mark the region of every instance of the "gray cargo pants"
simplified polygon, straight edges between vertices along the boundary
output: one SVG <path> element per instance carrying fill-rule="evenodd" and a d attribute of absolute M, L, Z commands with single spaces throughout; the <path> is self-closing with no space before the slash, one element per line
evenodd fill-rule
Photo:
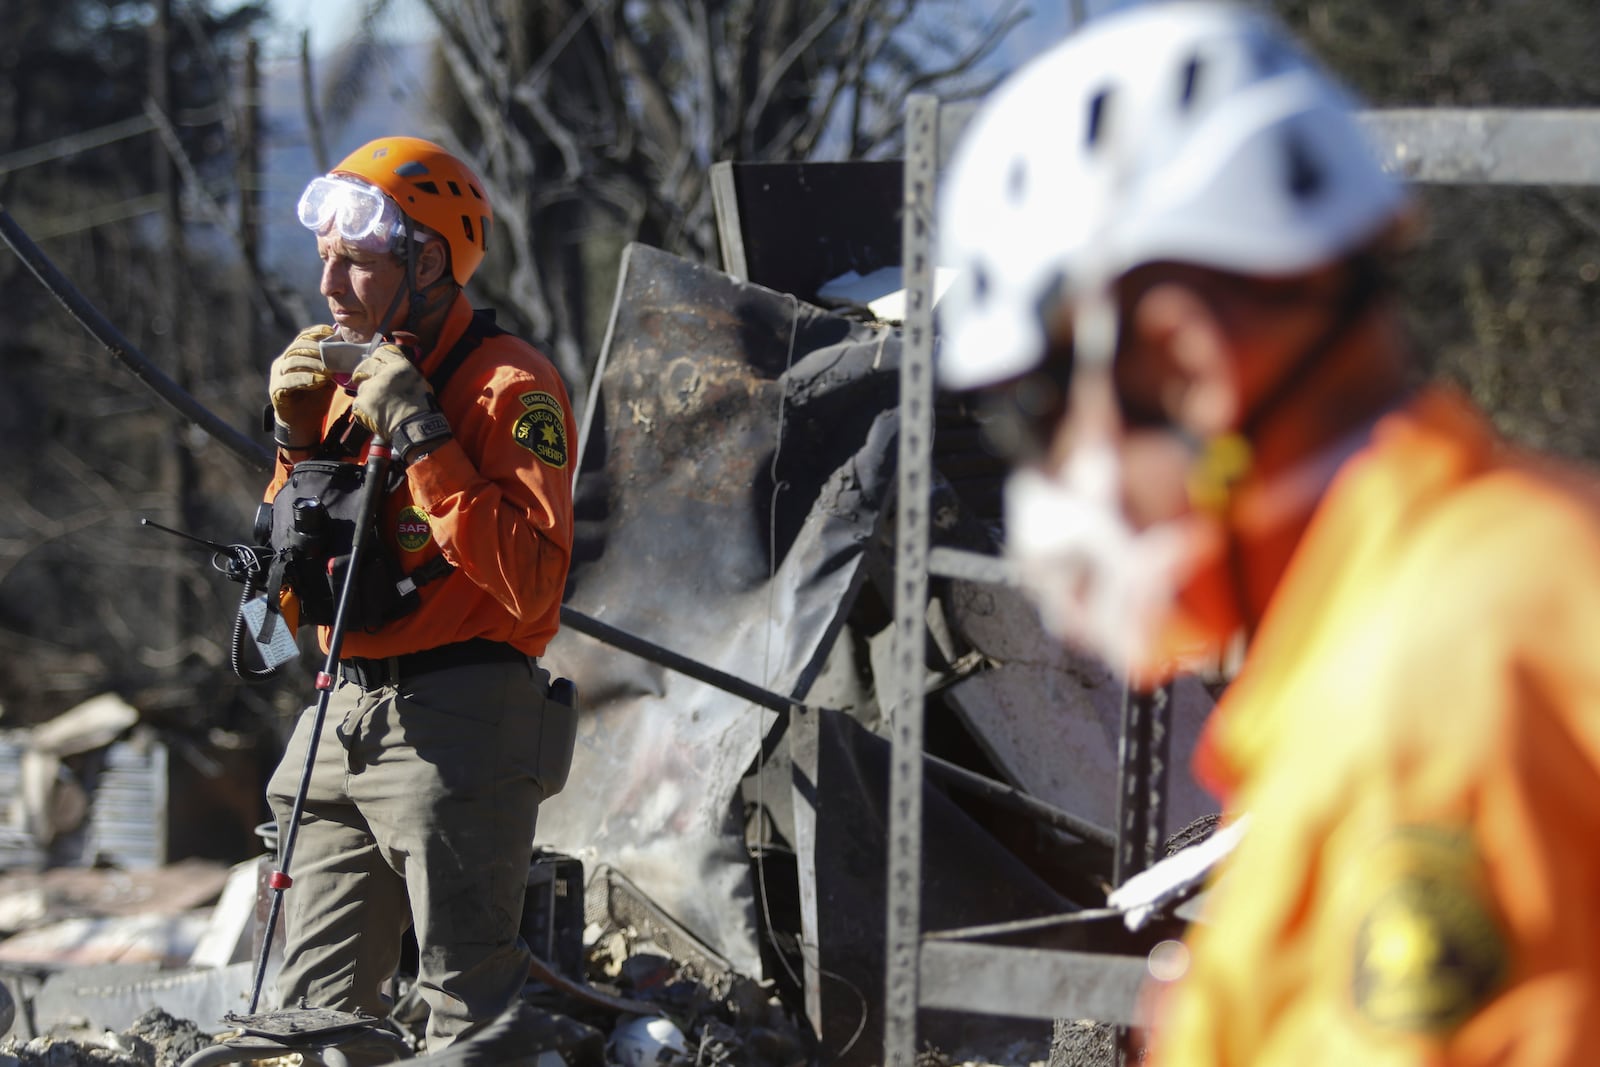
<path fill-rule="evenodd" d="M 412 925 L 420 951 L 418 989 L 429 1008 L 428 1047 L 439 1048 L 489 1022 L 522 991 L 532 956 L 518 934 L 537 812 L 545 793 L 540 783 L 540 729 L 549 678 L 529 660 L 444 668 L 369 691 L 340 680 L 331 695 L 288 873 L 294 884 L 285 893 L 285 962 L 276 982 L 281 1003 L 387 1015 L 388 1004 L 379 991 L 398 964 L 404 930 Z M 267 790 L 282 835 L 300 784 L 315 708 L 303 713 Z"/>

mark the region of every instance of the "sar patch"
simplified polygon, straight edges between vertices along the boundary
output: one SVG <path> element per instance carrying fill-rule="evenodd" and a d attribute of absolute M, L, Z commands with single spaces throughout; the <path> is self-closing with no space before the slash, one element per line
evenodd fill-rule
<path fill-rule="evenodd" d="M 1355 1008 L 1366 1021 L 1385 1030 L 1424 1035 L 1445 1035 L 1455 1030 L 1497 992 L 1508 972 L 1509 958 L 1505 939 L 1487 890 L 1481 863 L 1470 835 L 1457 829 L 1404 827 L 1381 842 L 1366 865 L 1366 894 L 1352 948 L 1351 992 Z"/>
<path fill-rule="evenodd" d="M 425 547 L 432 539 L 431 528 L 426 513 L 416 506 L 407 506 L 398 516 L 396 527 L 397 540 L 401 549 L 408 552 L 415 552 Z"/>
<path fill-rule="evenodd" d="M 517 444 L 531 452 L 547 465 L 557 468 L 565 468 L 568 461 L 568 445 L 564 412 L 558 400 L 550 393 L 538 391 L 522 394 L 519 399 L 526 409 L 517 419 L 513 426 L 513 437 Z"/>

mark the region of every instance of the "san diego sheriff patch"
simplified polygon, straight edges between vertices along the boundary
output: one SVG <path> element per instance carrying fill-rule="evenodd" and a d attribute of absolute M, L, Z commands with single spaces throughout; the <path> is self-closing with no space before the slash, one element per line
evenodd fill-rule
<path fill-rule="evenodd" d="M 548 392 L 536 391 L 523 394 L 518 398 L 526 409 L 515 421 L 512 432 L 516 443 L 532 453 L 547 465 L 560 469 L 566 468 L 568 460 L 568 443 L 563 409 L 557 399 Z"/>
<path fill-rule="evenodd" d="M 396 533 L 397 541 L 401 549 L 407 552 L 415 552 L 425 547 L 432 539 L 431 529 L 426 513 L 417 506 L 408 506 L 401 511 L 396 522 Z"/>
<path fill-rule="evenodd" d="M 1510 967 L 1506 942 L 1485 882 L 1482 864 L 1472 838 L 1466 831 L 1441 827 L 1410 826 L 1397 830 L 1381 841 L 1366 864 L 1365 890 L 1352 950 L 1350 990 L 1356 1011 L 1369 1023 L 1387 1031 L 1438 1036 L 1453 1032 L 1498 991 Z"/>

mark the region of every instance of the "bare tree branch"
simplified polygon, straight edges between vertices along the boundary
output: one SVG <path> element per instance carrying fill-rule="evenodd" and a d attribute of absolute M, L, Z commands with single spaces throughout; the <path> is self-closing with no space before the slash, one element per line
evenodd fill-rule
<path fill-rule="evenodd" d="M 876 146 L 881 116 L 899 112 L 909 82 L 937 87 L 969 73 L 968 60 L 994 48 L 1021 0 L 1012 0 L 982 35 L 960 22 L 917 27 L 911 16 L 933 0 L 555 0 L 534 8 L 513 0 L 425 0 L 441 27 L 438 49 L 456 104 L 449 127 L 476 147 L 504 234 L 494 282 L 535 331 L 554 340 L 563 374 L 578 383 L 599 336 L 582 332 L 597 319 L 592 305 L 610 298 L 613 278 L 581 275 L 588 269 L 574 250 L 592 237 L 612 246 L 639 239 L 701 259 L 714 253 L 716 236 L 708 177 L 709 165 L 727 153 L 750 160 L 810 159 L 839 132 L 838 151 L 852 155 Z"/>
<path fill-rule="evenodd" d="M 754 100 L 744 117 L 740 142 L 742 151 L 749 156 L 755 155 L 754 140 L 758 126 L 769 106 L 773 94 L 790 74 L 794 66 L 816 43 L 823 35 L 839 23 L 846 13 L 846 8 L 827 6 L 785 50 L 767 70 L 756 93 Z"/>
<path fill-rule="evenodd" d="M 310 51 L 310 30 L 303 30 L 300 37 L 300 66 L 301 94 L 309 142 L 317 171 L 324 174 L 330 169 L 331 163 L 326 144 L 319 108 L 316 101 Z"/>

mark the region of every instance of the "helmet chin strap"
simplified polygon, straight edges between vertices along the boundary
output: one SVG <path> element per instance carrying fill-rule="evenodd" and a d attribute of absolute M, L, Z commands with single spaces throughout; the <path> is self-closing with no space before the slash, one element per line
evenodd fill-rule
<path fill-rule="evenodd" d="M 413 223 L 409 216 L 401 212 L 402 224 L 405 230 L 405 250 L 402 258 L 405 269 L 405 286 L 397 289 L 381 319 L 373 338 L 388 337 L 396 315 L 404 298 L 409 300 L 407 324 L 414 329 L 419 319 L 426 299 L 417 284 L 416 253 L 417 244 L 414 240 Z"/>
<path fill-rule="evenodd" d="M 406 235 L 406 252 L 405 256 L 406 276 L 406 288 L 409 295 L 409 304 L 407 320 L 408 327 L 414 331 L 418 329 L 425 299 L 417 283 L 418 244 L 413 240 L 413 223 L 409 215 L 401 214 Z"/>
<path fill-rule="evenodd" d="M 389 331 L 402 300 L 406 293 L 406 289 L 397 289 L 378 325 L 374 335 L 374 339 L 385 338 L 389 335 Z"/>

